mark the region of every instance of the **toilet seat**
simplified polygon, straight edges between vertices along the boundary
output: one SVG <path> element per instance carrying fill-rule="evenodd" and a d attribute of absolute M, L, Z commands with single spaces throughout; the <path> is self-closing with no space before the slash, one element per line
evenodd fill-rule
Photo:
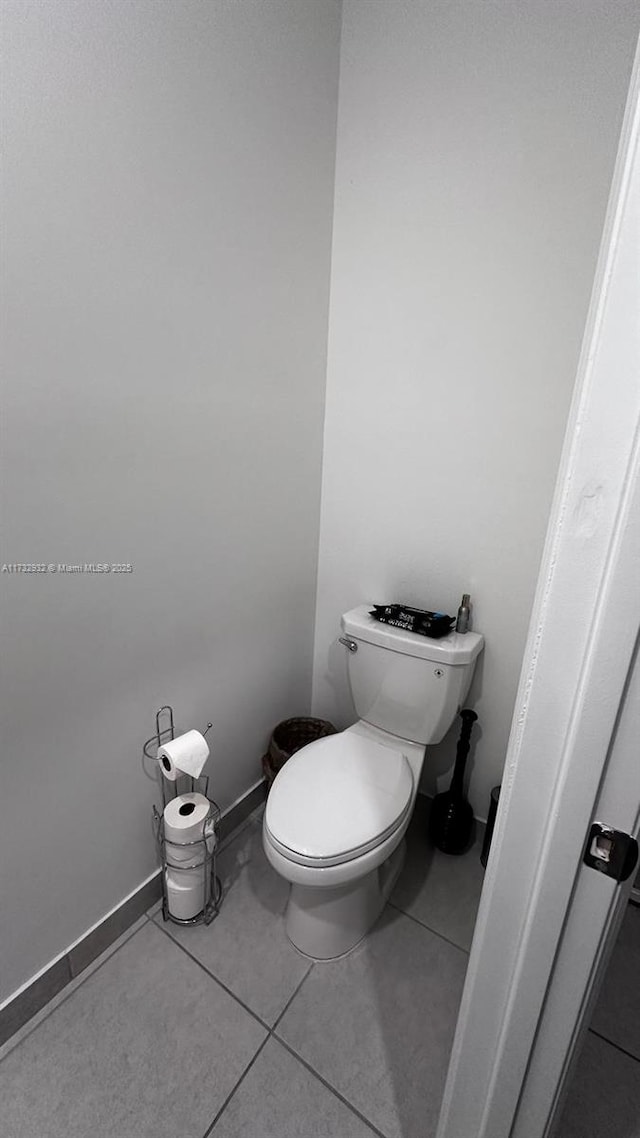
<path fill-rule="evenodd" d="M 413 801 L 413 776 L 407 757 L 401 752 L 350 732 L 344 732 L 311 743 L 295 754 L 278 774 L 267 801 L 265 827 L 269 840 L 282 856 L 301 865 L 323 867 L 335 866 L 352 860 L 380 845 L 404 823 Z"/>

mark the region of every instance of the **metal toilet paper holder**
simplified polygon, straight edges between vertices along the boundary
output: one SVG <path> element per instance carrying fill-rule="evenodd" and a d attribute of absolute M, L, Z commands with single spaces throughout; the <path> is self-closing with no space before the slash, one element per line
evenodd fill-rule
<path fill-rule="evenodd" d="M 208 794 L 209 780 L 208 775 L 196 778 L 186 775 L 179 777 L 175 782 L 171 782 L 161 775 L 162 797 L 162 813 L 153 805 L 153 824 L 161 860 L 162 906 L 163 919 L 182 925 L 210 924 L 218 914 L 222 898 L 222 886 L 216 871 L 217 848 L 219 839 L 220 807 Z M 183 845 L 192 848 L 193 854 L 184 865 L 167 858 L 167 842 L 164 830 L 164 811 L 169 801 L 184 792 L 185 782 L 189 791 L 202 793 L 209 803 L 209 811 L 203 823 L 203 837 Z M 174 916 L 169 910 L 167 888 L 167 868 L 176 875 L 192 873 L 202 867 L 203 885 L 202 908 L 194 917 L 183 919 Z M 163 705 L 156 714 L 156 732 L 143 744 L 143 753 L 150 761 L 157 762 L 157 752 L 162 744 L 175 738 L 174 714 L 171 705 Z M 212 727 L 212 723 L 208 723 L 203 735 Z"/>

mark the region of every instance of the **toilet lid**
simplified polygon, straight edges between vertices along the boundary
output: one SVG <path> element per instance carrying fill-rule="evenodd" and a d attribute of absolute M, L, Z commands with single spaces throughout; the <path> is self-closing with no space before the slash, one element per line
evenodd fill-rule
<path fill-rule="evenodd" d="M 398 826 L 410 805 L 413 787 L 413 779 L 409 763 L 401 752 L 349 732 L 338 734 L 312 742 L 292 756 L 277 776 L 267 800 L 265 819 L 267 828 L 277 843 L 291 853 L 293 859 L 301 858 L 324 862 L 344 860 L 379 844 Z"/>

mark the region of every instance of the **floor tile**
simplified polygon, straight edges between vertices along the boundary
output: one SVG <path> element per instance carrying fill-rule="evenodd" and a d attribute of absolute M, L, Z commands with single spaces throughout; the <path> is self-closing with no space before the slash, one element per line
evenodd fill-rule
<path fill-rule="evenodd" d="M 441 853 L 430 844 L 427 835 L 430 800 L 420 795 L 407 835 L 407 856 L 405 866 L 391 897 L 391 903 L 467 951 L 470 949 L 485 872 L 479 860 L 485 828 L 481 823 L 476 823 L 475 843 L 467 853 L 457 856 Z"/>
<path fill-rule="evenodd" d="M 213 1130 L 213 1138 L 374 1138 L 374 1132 L 317 1078 L 272 1037 L 242 1082 Z"/>
<path fill-rule="evenodd" d="M 316 965 L 277 1028 L 277 1033 L 323 1077 L 381 1131 L 390 1138 L 429 1138 L 435 1131 L 467 962 L 465 953 L 390 907 L 363 944 L 343 960 Z"/>
<path fill-rule="evenodd" d="M 589 1031 L 570 1084 L 568 1097 L 556 1131 L 558 1138 L 640 1138 L 640 1063 L 624 1054 Z"/>
<path fill-rule="evenodd" d="M 282 918 L 288 899 L 289 885 L 271 868 L 263 852 L 261 823 L 253 822 L 223 851 L 218 860 L 218 872 L 223 884 L 224 896 L 219 916 L 209 926 L 181 927 L 168 921 L 162 926 L 269 1026 L 274 1023 L 309 968 L 309 961 L 298 953 L 287 939 Z M 155 921 L 162 924 L 162 916 L 156 916 Z"/>
<path fill-rule="evenodd" d="M 626 912 L 607 970 L 598 1001 L 591 1022 L 591 1027 L 600 1034 L 626 1050 L 640 1060 L 640 908 L 629 905 Z"/>
<path fill-rule="evenodd" d="M 149 921 L 96 971 L 0 1064 L 0 1092 L 3 1132 L 14 1138 L 128 1138 L 201 1138 L 266 1035 L 261 1026 Z"/>

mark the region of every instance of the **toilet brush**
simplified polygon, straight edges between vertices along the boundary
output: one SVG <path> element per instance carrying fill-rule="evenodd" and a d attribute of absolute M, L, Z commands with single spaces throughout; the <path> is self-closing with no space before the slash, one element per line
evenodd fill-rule
<path fill-rule="evenodd" d="M 462 854 L 468 846 L 473 826 L 473 812 L 470 804 L 464 793 L 464 777 L 466 762 L 470 746 L 470 737 L 473 724 L 478 718 L 474 710 L 464 709 L 460 713 L 463 723 L 457 749 L 454 771 L 449 790 L 439 794 L 434 798 L 431 808 L 429 820 L 429 836 L 434 845 L 443 852 L 450 854 Z"/>

